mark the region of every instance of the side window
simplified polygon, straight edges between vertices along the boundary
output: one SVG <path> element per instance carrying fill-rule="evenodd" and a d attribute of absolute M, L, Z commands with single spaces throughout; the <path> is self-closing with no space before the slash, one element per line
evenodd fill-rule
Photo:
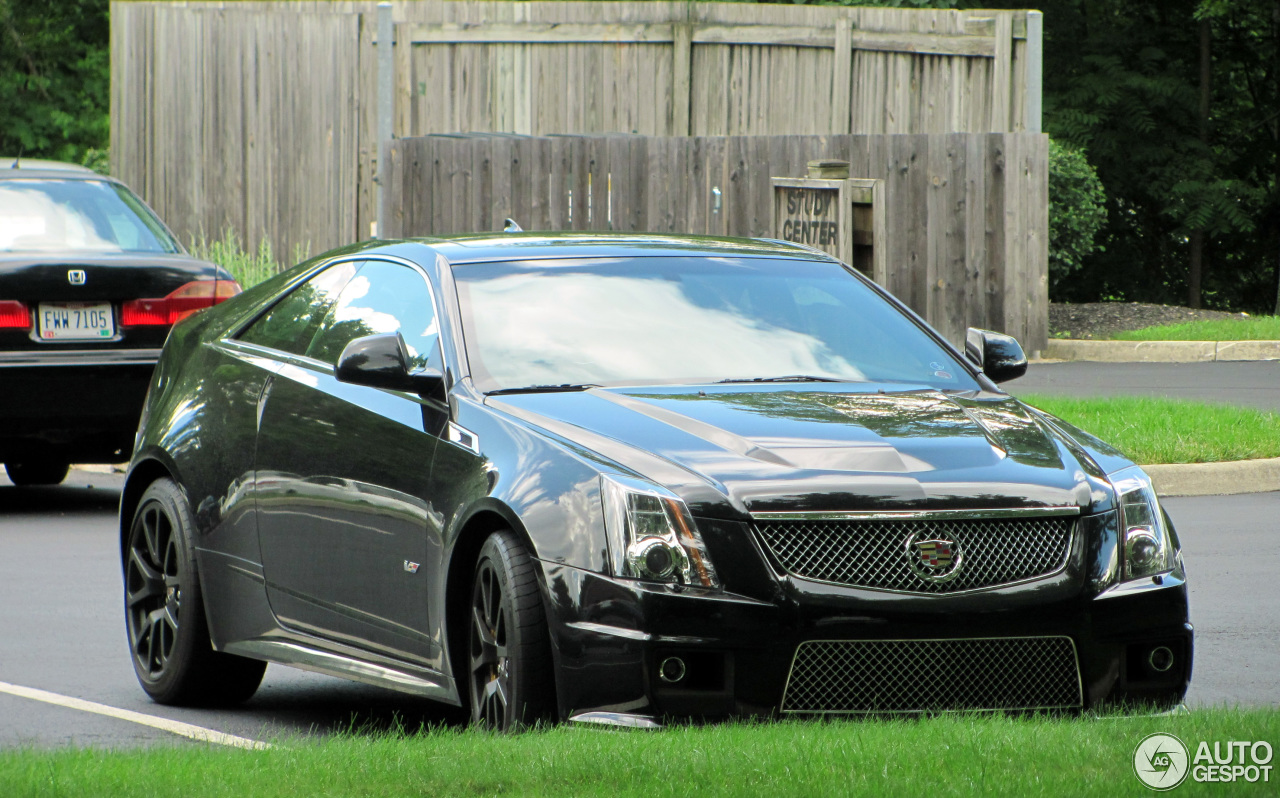
<path fill-rule="evenodd" d="M 329 267 L 292 291 L 240 334 L 239 340 L 268 347 L 292 354 L 304 354 L 322 321 L 337 300 L 340 293 L 356 273 L 359 263 L 344 262 Z"/>
<path fill-rule="evenodd" d="M 399 331 L 407 344 L 411 358 L 410 369 L 425 367 L 432 359 L 439 361 L 438 328 L 430 292 L 423 276 L 415 270 L 400 264 L 383 261 L 370 261 L 365 263 L 341 293 L 322 325 L 306 354 L 324 362 L 335 363 L 348 342 L 362 336 Z"/>

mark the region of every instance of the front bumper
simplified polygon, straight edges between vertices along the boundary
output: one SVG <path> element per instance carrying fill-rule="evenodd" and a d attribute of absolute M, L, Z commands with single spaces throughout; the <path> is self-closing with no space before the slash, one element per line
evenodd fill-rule
<path fill-rule="evenodd" d="M 557 665 L 557 686 L 561 717 L 636 725 L 676 718 L 710 719 L 778 715 L 788 711 L 784 702 L 798 647 L 807 641 L 875 641 L 946 642 L 1017 638 L 1070 638 L 1080 686 L 1070 708 L 1077 711 L 1127 704 L 1162 709 L 1180 703 L 1190 682 L 1194 632 L 1189 624 L 1185 583 L 1170 576 L 1117 586 L 1095 596 L 1086 596 L 1069 574 L 1054 584 L 1032 584 L 958 601 L 952 598 L 875 595 L 783 580 L 770 599 L 638 583 L 544 562 L 550 624 Z M 662 663 L 673 656 L 684 662 L 686 674 L 675 682 L 662 678 Z M 1167 648 L 1174 658 L 1168 670 L 1158 671 L 1149 662 L 1155 648 Z M 957 680 L 982 679 L 986 674 L 962 667 L 954 674 Z M 954 708 L 934 705 L 920 711 Z M 979 670 L 997 671 L 989 662 Z"/>

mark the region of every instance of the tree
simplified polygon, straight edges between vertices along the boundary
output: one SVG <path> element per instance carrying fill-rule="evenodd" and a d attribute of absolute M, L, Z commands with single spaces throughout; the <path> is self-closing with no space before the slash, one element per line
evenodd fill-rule
<path fill-rule="evenodd" d="M 1261 281 L 1271 276 L 1273 311 L 1280 316 L 1280 0 L 1201 0 L 1199 16 L 1213 25 L 1219 45 L 1215 52 L 1216 79 L 1229 92 L 1228 99 L 1240 112 L 1221 115 L 1218 132 L 1220 145 L 1234 154 L 1233 169 L 1258 190 L 1255 201 L 1257 233 L 1233 244 L 1230 250 L 1231 265 Z"/>
<path fill-rule="evenodd" d="M 105 165 L 104 153 L 109 139 L 109 32 L 107 0 L 0 0 L 0 154 L 50 158 Z"/>
<path fill-rule="evenodd" d="M 1058 140 L 1087 149 L 1108 194 L 1108 216 L 1100 236 L 1101 250 L 1087 259 L 1077 278 L 1051 296 L 1056 300 L 1084 301 L 1114 299 L 1194 303 L 1259 311 L 1270 310 L 1277 295 L 1275 267 L 1280 264 L 1275 132 L 1277 0 L 1164 0 L 1154 3 L 1125 0 L 1050 0 L 1038 4 L 1045 14 L 1045 129 Z M 1200 290 L 1193 290 L 1192 255 L 1199 238 Z M 1016 8 L 1023 3 L 982 4 Z"/>

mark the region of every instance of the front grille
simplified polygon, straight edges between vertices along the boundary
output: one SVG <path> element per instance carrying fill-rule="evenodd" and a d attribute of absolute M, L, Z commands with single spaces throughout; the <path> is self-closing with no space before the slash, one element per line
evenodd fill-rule
<path fill-rule="evenodd" d="M 1053 574 L 1065 567 L 1075 523 L 1074 517 L 1043 516 L 1026 518 L 859 520 L 757 520 L 755 527 L 763 543 L 788 573 L 804 578 L 854 587 L 934 594 L 944 594 L 1004 585 Z M 946 581 L 936 581 L 921 574 L 912 561 L 920 555 L 911 542 L 935 538 L 951 540 L 963 558 Z"/>
<path fill-rule="evenodd" d="M 781 711 L 801 713 L 892 713 L 967 710 L 1014 710 L 1079 708 L 1083 703 L 1074 643 L 1068 637 L 1025 637 L 1015 638 L 920 640 L 810 641 L 798 646 L 784 693 Z"/>

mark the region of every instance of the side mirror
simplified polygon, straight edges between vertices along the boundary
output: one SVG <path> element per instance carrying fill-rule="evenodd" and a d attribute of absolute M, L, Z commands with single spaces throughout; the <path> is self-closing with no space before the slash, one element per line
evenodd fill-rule
<path fill-rule="evenodd" d="M 992 382 L 999 383 L 1018 378 L 1024 375 L 1028 366 L 1025 354 L 1018 342 L 1011 336 L 991 331 L 969 328 L 966 335 L 965 355 L 981 369 Z"/>
<path fill-rule="evenodd" d="M 352 340 L 344 348 L 335 367 L 335 376 L 340 382 L 410 392 L 424 395 L 437 393 L 443 386 L 443 375 L 436 369 L 421 369 L 411 372 L 409 368 L 410 355 L 400 332 L 366 336 Z"/>

